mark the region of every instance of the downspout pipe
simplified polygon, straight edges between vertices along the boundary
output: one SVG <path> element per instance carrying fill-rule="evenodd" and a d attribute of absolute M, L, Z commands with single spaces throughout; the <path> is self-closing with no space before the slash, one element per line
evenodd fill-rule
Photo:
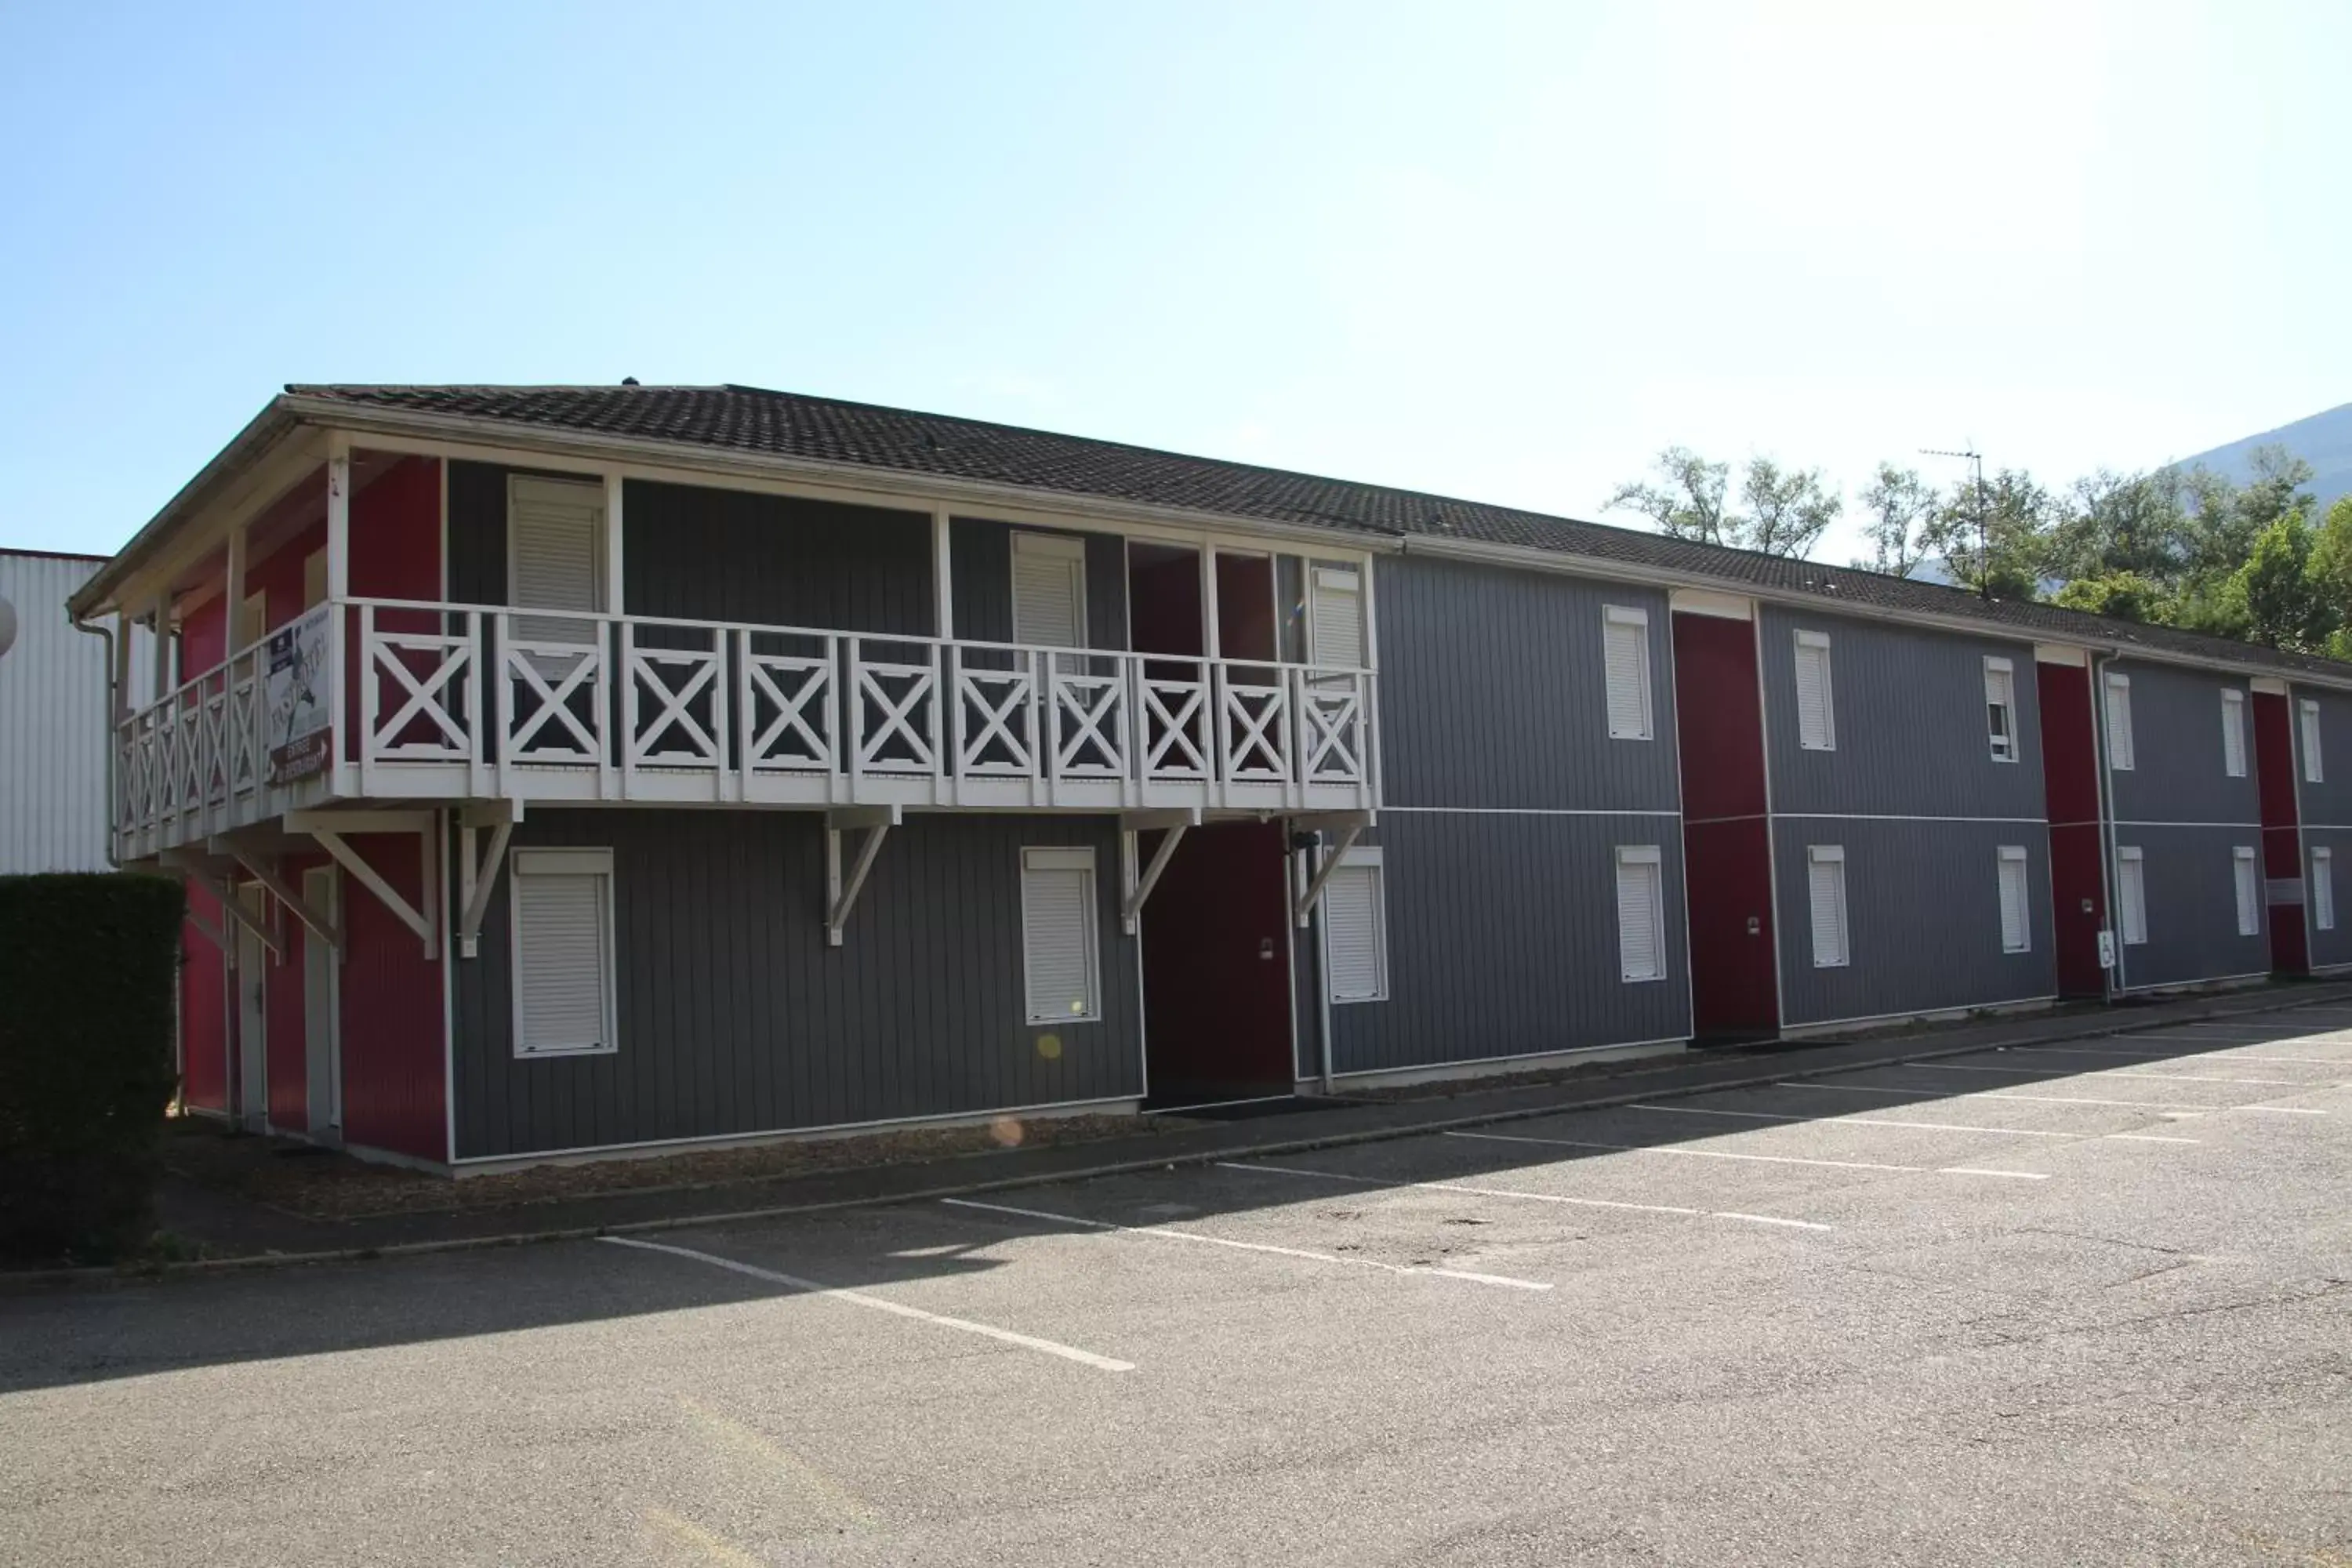
<path fill-rule="evenodd" d="M 110 861 L 120 868 L 117 777 L 117 742 L 129 696 L 121 687 L 114 631 L 108 626 L 89 625 L 79 616 L 68 616 L 69 624 L 77 632 L 100 637 L 106 644 L 105 665 L 107 672 L 108 732 L 105 749 L 105 787 L 109 824 L 108 847 Z"/>
<path fill-rule="evenodd" d="M 2089 664 L 2092 687 L 2090 709 L 2094 728 L 2094 752 L 2096 763 L 2100 822 L 2103 931 L 2109 934 L 2115 961 L 2113 968 L 2103 976 L 2107 1001 L 2112 1002 L 2123 992 L 2125 979 L 2125 946 L 2115 895 L 2116 842 L 2107 726 L 2106 673 L 2118 656 L 2113 653 L 2094 657 Z"/>

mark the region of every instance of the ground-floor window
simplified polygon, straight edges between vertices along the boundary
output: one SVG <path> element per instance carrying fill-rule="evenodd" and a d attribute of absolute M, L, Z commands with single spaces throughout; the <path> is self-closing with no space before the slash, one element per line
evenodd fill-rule
<path fill-rule="evenodd" d="M 1334 1004 L 1386 1000 L 1388 993 L 1383 866 L 1379 847 L 1352 848 L 1327 881 L 1321 902 L 1328 994 Z"/>
<path fill-rule="evenodd" d="M 2139 847 L 2125 846 L 2117 847 L 2117 901 L 2122 941 L 2125 945 L 2141 945 L 2147 942 L 2143 853 Z"/>
<path fill-rule="evenodd" d="M 2241 845 L 2233 848 L 2233 869 L 2238 935 L 2253 936 L 2260 934 L 2260 915 L 2263 892 L 2255 848 Z"/>
<path fill-rule="evenodd" d="M 519 849 L 509 857 L 513 966 L 514 1051 L 520 1057 L 589 1054 L 617 1049 L 613 906 L 613 854 L 604 848 Z"/>
<path fill-rule="evenodd" d="M 2027 852 L 2022 846 L 2003 846 L 1998 850 L 1998 868 L 2000 928 L 2003 951 L 2010 953 L 2030 952 L 2030 920 L 2028 911 Z"/>
<path fill-rule="evenodd" d="M 2317 847 L 2312 850 L 2311 888 L 2312 907 L 2315 929 L 2332 931 L 2336 924 L 2332 886 L 2332 849 L 2326 847 Z"/>
<path fill-rule="evenodd" d="M 1091 848 L 1032 847 L 1022 851 L 1022 894 L 1026 1021 L 1034 1025 L 1097 1020 L 1101 1016 L 1096 909 L 1095 853 Z"/>
<path fill-rule="evenodd" d="M 1655 981 L 1664 978 L 1664 939 L 1660 847 L 1654 846 L 1622 846 L 1616 849 L 1616 889 L 1622 979 L 1627 983 Z"/>
<path fill-rule="evenodd" d="M 1814 965 L 1818 967 L 1839 967 L 1850 964 L 1850 953 L 1843 853 L 1842 846 L 1808 846 L 1808 884 Z"/>

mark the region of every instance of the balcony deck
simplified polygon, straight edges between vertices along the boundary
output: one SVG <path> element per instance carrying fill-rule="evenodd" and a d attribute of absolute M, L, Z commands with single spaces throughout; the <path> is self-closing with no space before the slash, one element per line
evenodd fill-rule
<path fill-rule="evenodd" d="M 117 738 L 118 858 L 132 861 L 298 810 L 341 803 L 490 801 L 822 808 L 847 806 L 1089 812 L 1169 808 L 1263 813 L 1376 810 L 1379 792 L 1373 673 L 1365 669 L 673 619 L 357 598 L 323 605 L 122 721 Z"/>

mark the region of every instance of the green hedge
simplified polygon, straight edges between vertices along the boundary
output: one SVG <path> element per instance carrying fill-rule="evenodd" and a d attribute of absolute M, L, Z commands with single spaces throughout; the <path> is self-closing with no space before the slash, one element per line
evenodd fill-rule
<path fill-rule="evenodd" d="M 177 882 L 142 875 L 63 874 L 0 878 L 0 1255 L 87 1261 L 116 1257 L 144 1243 L 152 1232 L 154 1190 L 161 1176 L 164 1114 L 175 1085 L 173 1040 L 184 894 Z"/>

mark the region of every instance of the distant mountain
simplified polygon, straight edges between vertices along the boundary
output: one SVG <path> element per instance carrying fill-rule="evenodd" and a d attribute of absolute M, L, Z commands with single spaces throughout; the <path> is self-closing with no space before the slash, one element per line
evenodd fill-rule
<path fill-rule="evenodd" d="M 2242 483 L 2251 477 L 2250 456 L 2255 447 L 2269 445 L 2281 445 L 2310 464 L 2315 473 L 2310 488 L 2317 501 L 2316 518 L 2338 498 L 2352 492 L 2352 404 L 2347 404 L 2270 431 L 2239 440 L 2180 460 L 2177 466 L 2185 469 L 2201 465 L 2221 476 Z"/>

